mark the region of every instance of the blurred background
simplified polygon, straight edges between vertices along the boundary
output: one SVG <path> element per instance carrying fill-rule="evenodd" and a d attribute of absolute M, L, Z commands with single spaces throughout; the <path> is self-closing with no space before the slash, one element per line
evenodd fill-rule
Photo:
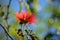
<path fill-rule="evenodd" d="M 10 35 L 14 40 L 20 40 L 20 37 L 19 36 L 17 36 L 17 30 L 18 30 L 18 28 L 20 28 L 19 22 L 16 20 L 16 15 L 15 16 L 16 12 L 22 11 L 21 10 L 26 10 L 26 11 L 29 11 L 30 13 L 35 14 L 37 16 L 37 23 L 33 25 L 30 24 L 28 26 L 27 29 L 32 29 L 33 33 L 35 34 L 36 37 L 35 40 L 38 40 L 39 39 L 39 40 L 60 40 L 60 0 L 23 0 L 23 1 L 22 0 L 0 0 L 0 40 L 13 40 L 9 36 Z M 24 40 L 27 40 L 25 36 Z M 3 27 L 1 25 L 3 25 Z M 6 31 L 8 31 L 6 32 Z M 7 33 L 8 32 L 8 34 Z M 8 35 L 8 34 L 10 34 Z M 3 27 L 4 27 L 4 28 Z"/>

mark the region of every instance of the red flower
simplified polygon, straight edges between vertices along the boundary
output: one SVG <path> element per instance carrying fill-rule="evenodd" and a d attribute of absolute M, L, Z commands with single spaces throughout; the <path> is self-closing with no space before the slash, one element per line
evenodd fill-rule
<path fill-rule="evenodd" d="M 32 14 L 33 15 L 29 15 L 29 13 L 23 10 L 21 13 L 17 12 L 16 15 L 17 18 L 20 22 L 20 24 L 24 24 L 22 23 L 27 24 L 34 24 L 36 21 L 36 16 Z"/>

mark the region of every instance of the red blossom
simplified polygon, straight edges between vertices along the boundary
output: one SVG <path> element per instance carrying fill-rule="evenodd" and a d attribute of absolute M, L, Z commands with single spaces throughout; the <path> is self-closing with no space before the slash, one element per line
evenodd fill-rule
<path fill-rule="evenodd" d="M 36 16 L 32 14 L 31 16 L 27 11 L 22 10 L 24 11 L 21 11 L 21 13 L 17 12 L 16 14 L 16 18 L 20 21 L 20 23 L 24 24 L 22 23 L 27 24 L 32 24 L 36 23 Z"/>

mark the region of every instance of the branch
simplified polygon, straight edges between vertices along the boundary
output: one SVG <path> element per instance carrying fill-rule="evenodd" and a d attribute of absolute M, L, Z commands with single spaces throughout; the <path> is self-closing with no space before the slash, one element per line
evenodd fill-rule
<path fill-rule="evenodd" d="M 0 24 L 0 27 L 2 27 L 7 35 L 13 40 L 14 40 L 9 34 L 2 24 Z"/>
<path fill-rule="evenodd" d="M 7 6 L 7 12 L 6 19 L 8 19 L 9 12 L 9 8 L 12 0 L 9 0 L 9 4 Z"/>

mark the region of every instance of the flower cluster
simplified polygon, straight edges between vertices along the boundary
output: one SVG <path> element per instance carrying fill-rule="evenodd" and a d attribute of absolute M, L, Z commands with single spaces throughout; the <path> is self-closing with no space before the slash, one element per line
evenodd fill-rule
<path fill-rule="evenodd" d="M 32 24 L 36 23 L 36 16 L 32 14 L 30 16 L 29 12 L 22 10 L 21 13 L 19 12 L 16 13 L 16 17 L 20 23 L 21 24 Z"/>

